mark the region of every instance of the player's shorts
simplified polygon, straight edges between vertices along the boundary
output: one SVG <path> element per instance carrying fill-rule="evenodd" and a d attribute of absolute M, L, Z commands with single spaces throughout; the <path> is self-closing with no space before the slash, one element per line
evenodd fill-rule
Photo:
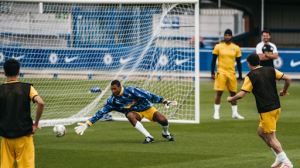
<path fill-rule="evenodd" d="M 140 115 L 141 119 L 143 119 L 143 117 L 147 118 L 148 120 L 154 123 L 156 122 L 154 120 L 153 122 L 153 117 L 154 113 L 158 110 L 156 108 L 152 107 L 147 110 L 140 112 L 134 112 Z"/>
<path fill-rule="evenodd" d="M 225 86 L 226 91 L 237 92 L 237 79 L 235 73 L 217 73 L 216 78 L 215 76 L 214 90 L 221 91 L 223 91 Z"/>
<path fill-rule="evenodd" d="M 264 113 L 260 113 L 259 115 L 260 119 L 260 123 L 259 126 L 263 128 L 264 132 L 264 133 L 268 133 L 269 134 L 276 131 L 276 123 L 281 112 L 281 108 L 278 108 L 278 109 L 268 112 Z"/>
<path fill-rule="evenodd" d="M 35 151 L 33 141 L 33 137 L 32 135 L 29 137 L 25 136 L 17 138 L 9 139 L 2 137 L 1 144 L 1 168 L 15 168 L 15 161 L 17 161 L 18 168 L 19 167 L 30 168 L 34 168 L 35 166 Z"/>

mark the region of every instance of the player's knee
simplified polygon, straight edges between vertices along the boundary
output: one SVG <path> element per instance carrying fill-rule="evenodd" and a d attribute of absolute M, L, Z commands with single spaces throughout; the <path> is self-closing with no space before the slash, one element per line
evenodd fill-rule
<path fill-rule="evenodd" d="M 230 92 L 231 97 L 232 96 L 235 96 L 236 94 L 236 92 Z"/>
<path fill-rule="evenodd" d="M 168 124 L 168 120 L 164 117 L 159 118 L 159 121 L 156 122 L 158 122 L 163 126 L 167 126 Z"/>
<path fill-rule="evenodd" d="M 159 112 L 158 111 L 154 113 L 153 117 L 153 121 L 155 121 L 164 126 L 168 125 L 168 121 L 166 117 Z"/>
<path fill-rule="evenodd" d="M 163 119 L 160 124 L 163 126 L 167 126 L 168 124 L 168 120 L 167 119 Z"/>
<path fill-rule="evenodd" d="M 224 92 L 217 91 L 216 96 L 221 97 L 223 93 Z"/>
<path fill-rule="evenodd" d="M 135 127 L 135 126 L 137 122 L 137 121 L 134 114 L 131 112 L 130 112 L 126 114 L 126 117 L 133 126 Z"/>
<path fill-rule="evenodd" d="M 258 135 L 262 138 L 264 138 L 264 134 L 263 131 L 258 131 Z"/>
<path fill-rule="evenodd" d="M 126 114 L 126 118 L 131 119 L 135 118 L 134 117 L 134 114 L 131 112 L 130 112 Z"/>

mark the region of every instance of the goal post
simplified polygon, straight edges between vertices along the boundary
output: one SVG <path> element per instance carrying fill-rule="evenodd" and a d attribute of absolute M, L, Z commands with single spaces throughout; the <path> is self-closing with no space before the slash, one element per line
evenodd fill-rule
<path fill-rule="evenodd" d="M 52 126 L 58 124 L 68 125 L 80 121 L 85 121 L 101 108 L 111 94 L 110 87 L 110 82 L 115 79 L 120 80 L 122 86 L 135 86 L 149 91 L 170 100 L 176 100 L 178 105 L 167 109 L 161 104 L 153 104 L 158 110 L 168 118 L 169 122 L 186 123 L 200 123 L 200 116 L 199 53 L 199 0 L 146 0 L 142 1 L 132 0 L 125 1 L 121 0 L 42 0 L 11 0 L 0 3 L 0 59 L 0 67 L 8 58 L 15 58 L 20 62 L 21 66 L 19 81 L 32 83 L 45 103 L 44 112 L 40 121 L 41 126 Z M 112 112 L 113 120 L 126 120 L 124 113 Z M 101 92 L 91 92 L 92 87 L 101 87 Z M 32 104 L 32 117 L 35 118 L 36 105 Z M 0 75 L 1 82 L 5 81 L 4 73 L 2 68 Z"/>

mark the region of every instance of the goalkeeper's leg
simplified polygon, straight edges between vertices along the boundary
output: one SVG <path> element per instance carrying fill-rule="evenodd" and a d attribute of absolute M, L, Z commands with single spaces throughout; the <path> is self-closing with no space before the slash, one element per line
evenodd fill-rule
<path fill-rule="evenodd" d="M 173 137 L 168 131 L 169 126 L 167 118 L 162 114 L 160 112 L 156 111 L 153 115 L 153 121 L 155 121 L 159 123 L 159 125 L 160 123 L 163 131 L 162 136 L 170 141 L 175 141 L 175 139 Z"/>
<path fill-rule="evenodd" d="M 143 134 L 144 134 L 146 138 L 144 142 L 141 143 L 149 143 L 154 142 L 154 138 L 150 134 L 143 126 L 140 122 L 141 120 L 141 118 L 139 114 L 132 112 L 128 112 L 126 116 L 127 118 L 133 126 Z"/>

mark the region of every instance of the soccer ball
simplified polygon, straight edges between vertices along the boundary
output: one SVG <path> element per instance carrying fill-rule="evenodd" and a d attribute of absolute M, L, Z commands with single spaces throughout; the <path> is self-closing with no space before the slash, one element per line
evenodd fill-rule
<path fill-rule="evenodd" d="M 66 131 L 66 127 L 65 129 L 64 125 L 57 125 L 55 126 L 54 126 L 53 130 L 53 134 L 57 137 L 61 137 L 65 135 Z"/>

